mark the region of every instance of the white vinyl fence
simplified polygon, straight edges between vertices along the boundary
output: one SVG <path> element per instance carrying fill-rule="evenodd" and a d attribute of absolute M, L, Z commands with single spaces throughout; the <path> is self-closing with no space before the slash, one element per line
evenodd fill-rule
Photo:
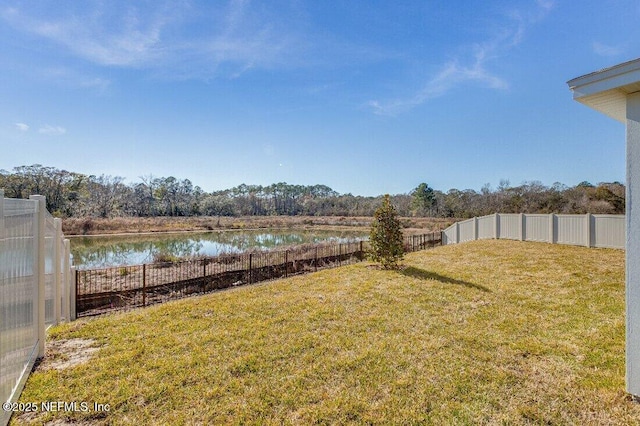
<path fill-rule="evenodd" d="M 17 401 L 36 359 L 44 356 L 45 330 L 48 326 L 73 319 L 75 285 L 72 285 L 72 273 L 69 240 L 65 240 L 61 230 L 61 220 L 53 218 L 46 210 L 45 197 L 33 196 L 28 200 L 4 198 L 4 191 L 0 190 L 0 403 Z M 0 413 L 0 425 L 7 425 L 12 413 L 3 409 Z"/>
<path fill-rule="evenodd" d="M 443 245 L 453 244 L 481 239 L 510 239 L 515 240 L 544 242 L 592 247 L 625 249 L 625 215 L 598 215 L 594 214 L 578 215 L 544 214 L 496 214 L 470 219 L 455 223 L 443 231 L 442 239 Z"/>

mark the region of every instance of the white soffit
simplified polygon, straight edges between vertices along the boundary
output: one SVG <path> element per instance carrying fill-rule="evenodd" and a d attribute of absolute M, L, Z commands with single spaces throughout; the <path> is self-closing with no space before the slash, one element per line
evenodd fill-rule
<path fill-rule="evenodd" d="M 574 100 L 578 101 L 615 119 L 621 122 L 626 122 L 626 95 L 640 91 L 640 58 L 627 62 L 579 77 L 571 80 L 567 83 L 572 91 Z"/>

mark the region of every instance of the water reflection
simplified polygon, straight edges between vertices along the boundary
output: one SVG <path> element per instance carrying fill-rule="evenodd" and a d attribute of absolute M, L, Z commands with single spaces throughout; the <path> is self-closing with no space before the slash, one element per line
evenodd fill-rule
<path fill-rule="evenodd" d="M 329 241 L 338 242 L 347 242 L 366 238 L 367 234 L 362 232 L 344 231 L 226 231 L 220 232 L 131 236 L 91 237 L 71 238 L 71 248 L 74 264 L 81 269 L 87 269 L 148 263 L 152 262 L 155 256 L 160 254 L 177 257 L 189 257 L 214 256 L 224 253 L 236 253 L 255 248 L 269 250 L 277 247 Z"/>

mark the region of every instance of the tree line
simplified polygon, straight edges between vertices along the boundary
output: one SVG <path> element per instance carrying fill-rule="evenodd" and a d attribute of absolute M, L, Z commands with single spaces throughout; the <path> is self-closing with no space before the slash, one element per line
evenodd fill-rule
<path fill-rule="evenodd" d="M 0 187 L 8 198 L 26 198 L 33 193 L 46 196 L 48 210 L 58 217 L 98 217 L 201 216 L 301 215 L 318 216 L 372 216 L 382 201 L 382 196 L 372 197 L 338 193 L 326 185 L 295 185 L 284 183 L 275 183 L 267 186 L 242 184 L 226 190 L 206 192 L 186 178 L 142 176 L 139 182 L 126 184 L 123 177 L 103 175 L 87 175 L 35 164 L 30 166 L 15 167 L 12 171 L 0 170 Z M 445 192 L 431 188 L 427 183 L 422 183 L 407 193 L 392 195 L 390 199 L 400 216 L 421 216 L 465 218 L 485 215 L 497 212 L 510 213 L 623 214 L 625 209 L 625 186 L 619 182 L 591 184 L 585 181 L 572 187 L 557 183 L 547 187 L 538 181 L 526 182 L 514 187 L 505 179 L 494 189 L 487 183 L 480 191 L 452 189 Z"/>

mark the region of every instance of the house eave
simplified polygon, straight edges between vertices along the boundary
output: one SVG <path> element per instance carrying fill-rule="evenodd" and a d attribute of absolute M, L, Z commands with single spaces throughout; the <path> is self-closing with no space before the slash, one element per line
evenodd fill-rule
<path fill-rule="evenodd" d="M 573 99 L 601 112 L 621 122 L 626 122 L 626 95 L 640 91 L 640 58 L 585 75 L 571 80 L 567 82 L 573 93 Z"/>

